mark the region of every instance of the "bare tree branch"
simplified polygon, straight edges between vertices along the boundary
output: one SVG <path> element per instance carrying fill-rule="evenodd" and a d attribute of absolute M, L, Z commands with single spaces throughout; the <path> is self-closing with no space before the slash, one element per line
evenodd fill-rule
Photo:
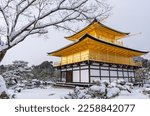
<path fill-rule="evenodd" d="M 17 24 L 18 19 L 20 15 L 21 14 L 31 6 L 36 0 L 33 0 L 25 6 L 19 11 L 19 10 L 18 6 L 25 2 L 25 0 L 23 0 L 16 6 L 17 8 L 16 7 L 17 15 L 15 17 L 15 21 L 14 19 L 13 25 L 11 29 L 11 31 L 12 33 Z"/>
<path fill-rule="evenodd" d="M 1 54 L 5 55 L 6 51 L 18 44 L 28 37 L 28 36 L 36 34 L 44 34 L 48 32 L 46 27 L 54 27 L 58 29 L 62 29 L 71 32 L 75 33 L 76 31 L 77 26 L 71 26 L 74 24 L 82 22 L 83 23 L 91 22 L 91 20 L 96 19 L 101 20 L 109 16 L 109 11 L 110 13 L 111 7 L 104 1 L 106 0 L 5 0 L 0 2 L 0 12 L 2 15 L 2 17 L 0 17 L 1 21 L 3 21 L 6 23 L 0 23 L 0 33 L 1 41 L 3 41 L 3 47 L 0 43 L 0 54 Z"/>
<path fill-rule="evenodd" d="M 0 12 L 1 12 L 4 18 L 6 25 L 7 30 L 7 34 L 6 37 L 7 35 L 7 40 L 8 46 L 10 46 L 9 33 L 9 22 L 7 17 L 3 9 L 1 8 L 0 7 Z"/>

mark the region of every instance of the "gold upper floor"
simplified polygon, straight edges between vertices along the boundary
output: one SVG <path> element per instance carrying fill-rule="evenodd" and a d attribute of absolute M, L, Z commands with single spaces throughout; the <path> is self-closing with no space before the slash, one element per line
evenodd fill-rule
<path fill-rule="evenodd" d="M 83 61 L 90 60 L 109 63 L 119 64 L 126 65 L 137 66 L 141 66 L 141 63 L 135 62 L 134 62 L 132 57 L 128 57 L 115 54 L 106 53 L 101 51 L 97 51 L 90 49 L 92 50 L 87 50 L 81 51 L 73 54 L 69 54 L 71 55 L 61 57 L 61 62 L 58 62 L 54 64 L 57 65 L 63 65 L 75 63 Z"/>
<path fill-rule="evenodd" d="M 129 33 L 126 33 L 115 30 L 108 27 L 102 24 L 96 20 L 95 19 L 92 23 L 80 31 L 73 35 L 65 38 L 69 39 L 67 40 L 75 41 L 79 40 L 83 35 L 88 34 L 98 39 L 109 42 L 115 44 L 122 45 L 123 47 L 123 42 L 121 41 L 117 41 L 120 39 L 124 37 L 128 36 Z"/>
<path fill-rule="evenodd" d="M 137 66 L 141 66 L 140 64 L 133 61 L 133 57 L 139 56 L 144 54 L 147 52 L 137 51 L 139 50 L 134 50 L 129 48 L 125 48 L 125 47 L 112 44 L 105 41 L 99 40 L 89 35 L 85 35 L 84 37 L 79 40 L 81 41 L 76 42 L 61 49 L 53 52 L 48 54 L 50 55 L 57 56 L 61 57 L 61 61 L 59 65 L 64 65 L 79 62 L 89 60 L 93 60 L 103 62 L 111 63 L 128 65 Z"/>

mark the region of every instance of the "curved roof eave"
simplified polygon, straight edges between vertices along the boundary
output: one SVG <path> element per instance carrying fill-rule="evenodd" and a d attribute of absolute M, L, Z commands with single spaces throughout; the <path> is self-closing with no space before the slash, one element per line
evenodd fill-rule
<path fill-rule="evenodd" d="M 84 36 L 79 39 L 79 40 L 64 47 L 55 51 L 48 53 L 49 55 L 57 52 L 61 50 L 63 50 L 72 46 L 78 43 L 87 38 L 87 37 L 96 41 L 99 42 L 112 46 L 113 46 L 124 49 L 136 52 L 137 52 L 145 54 L 150 52 L 148 51 L 141 51 L 129 48 L 115 44 L 111 43 L 101 40 L 98 39 L 88 34 L 85 34 Z"/>

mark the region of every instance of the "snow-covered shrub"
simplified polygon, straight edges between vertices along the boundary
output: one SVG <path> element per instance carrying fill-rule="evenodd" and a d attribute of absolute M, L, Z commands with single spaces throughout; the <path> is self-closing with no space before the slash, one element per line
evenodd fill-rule
<path fill-rule="evenodd" d="M 0 74 L 0 99 L 8 99 L 9 97 L 9 95 L 6 87 L 5 82 L 2 76 Z"/>
<path fill-rule="evenodd" d="M 100 83 L 100 85 L 103 85 L 104 84 L 107 88 L 109 84 L 110 86 L 110 82 L 107 80 L 101 80 Z"/>
<path fill-rule="evenodd" d="M 19 93 L 24 89 L 20 87 L 18 87 L 14 89 L 15 94 L 16 92 Z"/>
<path fill-rule="evenodd" d="M 129 91 L 127 92 L 131 93 L 131 89 L 133 89 L 133 84 L 131 83 L 127 83 L 123 80 L 122 79 L 120 80 L 116 80 L 111 83 L 108 87 L 110 88 L 115 87 L 119 88 L 121 91 Z"/>
<path fill-rule="evenodd" d="M 150 84 L 150 60 L 149 63 L 147 67 L 139 68 L 141 69 L 136 70 L 135 75 L 136 76 L 135 81 L 137 82 L 141 82 L 145 84 L 149 84 L 148 83 Z"/>
<path fill-rule="evenodd" d="M 14 61 L 13 64 L 8 65 L 4 66 L 5 70 L 2 74 L 2 75 L 4 78 L 6 82 L 6 83 L 8 86 L 9 87 L 13 86 L 19 83 L 23 83 L 24 80 L 27 80 L 33 77 L 33 74 L 31 73 L 31 69 L 32 68 L 28 67 L 28 62 L 22 61 Z"/>
<path fill-rule="evenodd" d="M 144 88 L 143 91 L 144 94 L 150 94 L 150 88 Z"/>
<path fill-rule="evenodd" d="M 119 88 L 115 87 L 111 88 L 107 88 L 107 97 L 108 99 L 118 96 L 121 91 Z"/>
<path fill-rule="evenodd" d="M 143 94 L 144 94 L 150 97 L 150 88 L 144 88 L 143 90 Z"/>
<path fill-rule="evenodd" d="M 96 98 L 94 97 L 99 98 L 105 98 L 106 92 L 106 85 L 102 84 L 102 85 L 97 86 L 99 85 L 94 85 L 89 88 L 88 90 L 88 94 L 91 95 L 92 98 Z"/>
<path fill-rule="evenodd" d="M 64 96 L 64 99 L 87 99 L 91 97 L 91 96 L 88 95 L 87 92 L 89 90 L 85 89 L 84 89 L 80 87 L 76 87 L 72 93 L 70 93 L 66 96 Z"/>
<path fill-rule="evenodd" d="M 127 92 L 131 93 L 131 89 L 133 89 L 133 84 L 129 83 L 127 83 L 123 80 L 118 80 L 111 82 L 111 83 L 107 81 L 103 81 L 95 82 L 95 84 L 90 87 L 86 88 L 84 88 L 76 87 L 73 92 L 68 94 L 68 95 L 63 98 L 68 99 L 87 99 L 91 98 L 96 99 L 94 98 L 99 99 L 109 99 L 115 97 L 119 95 L 121 91 L 129 91 Z"/>
<path fill-rule="evenodd" d="M 126 84 L 126 81 L 122 79 L 118 79 L 120 80 L 116 80 L 116 83 L 122 85 L 122 86 Z"/>

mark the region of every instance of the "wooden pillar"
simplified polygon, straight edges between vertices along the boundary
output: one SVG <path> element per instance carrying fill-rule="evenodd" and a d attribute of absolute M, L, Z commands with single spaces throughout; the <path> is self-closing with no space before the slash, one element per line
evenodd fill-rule
<path fill-rule="evenodd" d="M 124 80 L 124 71 L 122 66 L 122 74 Z"/>
<path fill-rule="evenodd" d="M 118 66 L 117 67 L 117 79 L 119 79 L 119 75 Z"/>
<path fill-rule="evenodd" d="M 129 83 L 131 80 L 129 75 L 129 71 L 127 66 L 127 70 L 128 80 Z"/>
<path fill-rule="evenodd" d="M 110 70 L 110 65 L 108 66 L 109 76 L 109 82 L 111 82 Z"/>
<path fill-rule="evenodd" d="M 88 68 L 89 78 L 89 83 L 91 83 L 91 77 L 90 66 L 91 62 L 89 60 L 88 64 Z"/>
<path fill-rule="evenodd" d="M 136 79 L 135 74 L 135 69 L 133 67 L 133 71 L 134 77 L 133 76 L 134 80 L 135 82 L 135 77 Z"/>
<path fill-rule="evenodd" d="M 65 72 L 66 80 L 67 82 L 67 66 L 65 66 L 66 70 Z"/>
<path fill-rule="evenodd" d="M 81 67 L 79 63 L 79 82 L 81 82 Z"/>
<path fill-rule="evenodd" d="M 74 79 L 73 74 L 73 64 L 71 65 L 72 71 L 72 83 L 73 81 L 73 77 Z"/>
<path fill-rule="evenodd" d="M 101 64 L 99 62 L 99 71 L 100 81 L 101 79 Z"/>
<path fill-rule="evenodd" d="M 60 82 L 62 82 L 62 71 L 60 66 Z"/>

